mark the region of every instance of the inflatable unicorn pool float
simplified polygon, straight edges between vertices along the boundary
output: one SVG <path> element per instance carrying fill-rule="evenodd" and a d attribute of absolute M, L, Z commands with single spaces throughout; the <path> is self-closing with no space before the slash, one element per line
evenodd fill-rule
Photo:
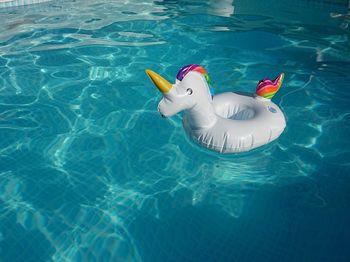
<path fill-rule="evenodd" d="M 150 70 L 146 70 L 147 74 L 163 96 L 158 106 L 158 110 L 163 117 L 170 117 L 184 110 L 183 121 L 183 125 L 186 132 L 191 138 L 203 146 L 221 153 L 230 153 L 247 151 L 258 147 L 268 143 L 278 138 L 283 131 L 286 125 L 285 117 L 280 109 L 271 99 L 281 86 L 284 76 L 283 72 L 273 81 L 267 79 L 261 80 L 258 84 L 255 94 L 239 93 L 228 92 L 214 95 L 213 91 L 210 86 L 210 80 L 208 75 L 204 68 L 198 65 L 193 64 L 182 67 L 177 75 L 175 84 L 171 84 L 165 79 L 156 73 Z"/>

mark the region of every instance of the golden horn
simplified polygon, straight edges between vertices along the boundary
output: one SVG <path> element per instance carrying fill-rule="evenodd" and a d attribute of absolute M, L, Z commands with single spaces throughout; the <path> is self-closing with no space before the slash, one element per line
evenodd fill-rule
<path fill-rule="evenodd" d="M 146 73 L 150 78 L 151 80 L 156 86 L 160 91 L 160 92 L 165 93 L 169 92 L 172 87 L 172 84 L 170 83 L 165 79 L 161 76 L 151 70 L 147 69 L 146 72 Z"/>

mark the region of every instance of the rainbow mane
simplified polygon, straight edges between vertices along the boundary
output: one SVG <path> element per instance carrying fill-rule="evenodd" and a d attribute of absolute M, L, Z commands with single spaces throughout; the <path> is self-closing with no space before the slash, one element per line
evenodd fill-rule
<path fill-rule="evenodd" d="M 214 95 L 214 91 L 212 87 L 211 86 L 211 82 L 208 74 L 204 68 L 199 65 L 195 64 L 190 64 L 181 68 L 176 76 L 177 80 L 182 81 L 185 76 L 191 71 L 195 71 L 201 73 L 205 78 L 208 84 L 210 91 L 211 94 Z"/>
<path fill-rule="evenodd" d="M 268 99 L 272 99 L 272 98 L 277 92 L 281 86 L 284 78 L 284 73 L 281 73 L 274 81 L 268 80 L 270 79 L 266 79 L 259 81 L 259 82 L 256 89 L 256 93 L 257 95 Z"/>

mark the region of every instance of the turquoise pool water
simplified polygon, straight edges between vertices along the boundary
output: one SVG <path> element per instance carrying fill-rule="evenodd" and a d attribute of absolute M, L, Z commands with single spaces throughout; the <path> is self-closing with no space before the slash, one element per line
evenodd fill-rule
<path fill-rule="evenodd" d="M 324 1 L 245 1 L 241 0 L 229 1 L 88 1 L 56 1 L 41 5 L 0 10 L 0 261 L 151 261 L 349 261 L 350 209 L 350 125 L 350 70 L 349 17 L 346 3 L 328 3 Z M 161 96 L 143 72 L 148 67 L 173 80 L 179 68 L 187 63 L 199 63 L 207 69 L 217 93 L 228 91 L 253 91 L 258 80 L 285 72 L 285 83 L 274 99 L 287 116 L 287 128 L 277 141 L 253 151 L 235 155 L 220 155 L 197 146 L 186 137 L 179 115 L 169 119 L 162 119 L 155 108 Z"/>

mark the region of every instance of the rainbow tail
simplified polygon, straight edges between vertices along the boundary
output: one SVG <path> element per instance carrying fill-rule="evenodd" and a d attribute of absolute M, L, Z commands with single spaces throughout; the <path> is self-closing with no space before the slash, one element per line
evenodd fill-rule
<path fill-rule="evenodd" d="M 270 79 L 266 79 L 259 81 L 259 82 L 256 89 L 256 95 L 269 99 L 272 99 L 273 97 L 277 92 L 281 86 L 284 78 L 284 73 L 281 73 L 274 81 L 268 80 Z"/>

